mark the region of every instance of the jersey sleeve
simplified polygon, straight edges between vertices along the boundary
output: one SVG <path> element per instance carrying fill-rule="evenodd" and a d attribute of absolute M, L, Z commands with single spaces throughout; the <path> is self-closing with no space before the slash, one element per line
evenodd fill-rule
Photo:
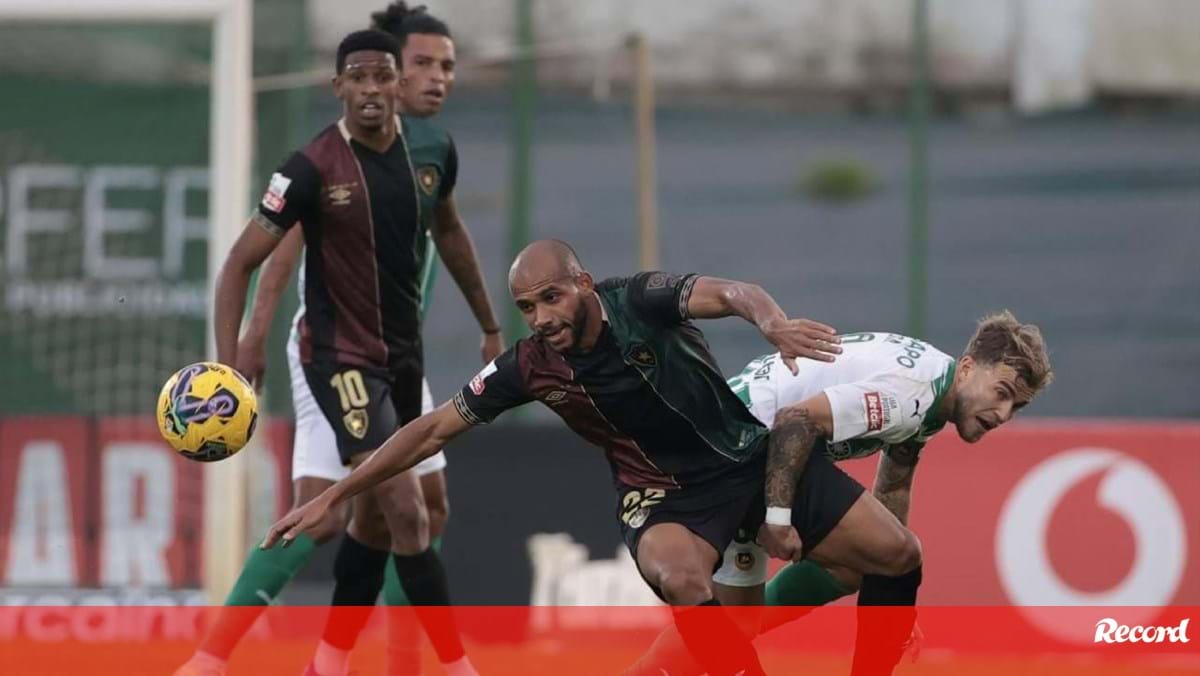
<path fill-rule="evenodd" d="M 254 221 L 269 232 L 281 236 L 296 223 L 311 218 L 313 210 L 318 203 L 317 197 L 320 189 L 320 176 L 312 162 L 300 152 L 295 152 L 288 159 L 271 177 L 266 190 L 253 217 Z"/>
<path fill-rule="evenodd" d="M 441 179 L 438 191 L 438 200 L 445 200 L 451 196 L 456 186 L 458 170 L 458 159 L 456 147 L 452 137 L 449 140 L 447 152 L 443 168 L 443 175 Z"/>
<path fill-rule="evenodd" d="M 515 345 L 487 365 L 455 395 L 453 402 L 457 411 L 466 422 L 472 425 L 487 424 L 496 418 L 500 413 L 533 400 L 526 386 L 518 368 L 516 356 L 518 346 Z"/>
<path fill-rule="evenodd" d="M 634 311 L 648 321 L 661 324 L 679 324 L 691 318 L 687 309 L 692 290 L 699 275 L 694 274 L 676 275 L 656 271 L 638 273 L 628 280 L 628 300 Z"/>
<path fill-rule="evenodd" d="M 833 433 L 829 441 L 835 443 L 857 438 L 879 439 L 889 443 L 898 443 L 913 437 L 919 430 L 922 419 L 933 400 L 930 384 L 901 377 L 884 376 L 858 382 L 831 386 L 824 390 L 833 414 Z"/>

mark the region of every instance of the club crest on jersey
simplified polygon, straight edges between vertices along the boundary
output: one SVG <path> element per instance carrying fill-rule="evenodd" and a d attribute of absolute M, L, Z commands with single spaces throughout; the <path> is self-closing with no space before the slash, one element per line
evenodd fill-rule
<path fill-rule="evenodd" d="M 439 169 L 434 165 L 427 165 L 417 169 L 417 181 L 420 186 L 422 191 L 428 196 L 433 196 L 438 183 Z"/>
<path fill-rule="evenodd" d="M 286 203 L 285 196 L 292 180 L 278 172 L 275 172 L 270 179 L 268 187 L 262 199 L 262 205 L 267 209 L 277 213 L 281 212 Z"/>
<path fill-rule="evenodd" d="M 645 367 L 654 367 L 657 363 L 656 357 L 653 351 L 644 343 L 636 343 L 631 345 L 627 354 L 629 359 L 637 365 Z"/>
<path fill-rule="evenodd" d="M 329 186 L 327 192 L 331 206 L 349 206 L 352 193 L 351 188 L 357 183 L 350 183 L 348 184 L 341 184 Z"/>
<path fill-rule="evenodd" d="M 348 432 L 356 439 L 363 439 L 366 435 L 369 424 L 369 418 L 365 409 L 352 409 L 343 416 L 343 422 Z"/>
<path fill-rule="evenodd" d="M 753 552 L 746 551 L 736 552 L 735 559 L 735 566 L 743 572 L 752 570 L 755 563 L 755 556 Z"/>

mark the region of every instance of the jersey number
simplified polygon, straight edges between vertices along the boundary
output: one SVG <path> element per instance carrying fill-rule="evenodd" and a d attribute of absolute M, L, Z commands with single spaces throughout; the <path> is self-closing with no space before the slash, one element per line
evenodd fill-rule
<path fill-rule="evenodd" d="M 338 393 L 342 410 L 347 412 L 353 408 L 364 408 L 369 402 L 369 396 L 361 372 L 357 370 L 349 370 L 334 375 L 330 382 Z"/>
<path fill-rule="evenodd" d="M 622 521 L 632 528 L 640 528 L 649 516 L 650 508 L 660 503 L 666 496 L 666 492 L 662 489 L 648 488 L 643 491 L 633 490 L 626 493 L 622 500 L 623 510 L 621 516 Z"/>

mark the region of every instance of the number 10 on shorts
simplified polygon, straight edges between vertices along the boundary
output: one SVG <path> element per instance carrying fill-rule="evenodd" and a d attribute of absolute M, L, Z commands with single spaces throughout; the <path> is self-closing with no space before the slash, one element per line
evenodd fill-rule
<path fill-rule="evenodd" d="M 336 374 L 332 377 L 330 382 L 339 395 L 340 403 L 343 412 L 347 412 L 354 408 L 365 408 L 369 402 L 369 396 L 361 372 L 355 369 Z"/>

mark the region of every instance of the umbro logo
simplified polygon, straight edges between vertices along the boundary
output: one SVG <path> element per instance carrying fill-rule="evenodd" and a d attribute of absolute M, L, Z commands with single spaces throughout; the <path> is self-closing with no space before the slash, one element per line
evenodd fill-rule
<path fill-rule="evenodd" d="M 552 406 L 560 404 L 564 402 L 567 395 L 566 391 L 558 390 L 553 390 L 544 397 L 543 401 L 547 404 Z"/>

